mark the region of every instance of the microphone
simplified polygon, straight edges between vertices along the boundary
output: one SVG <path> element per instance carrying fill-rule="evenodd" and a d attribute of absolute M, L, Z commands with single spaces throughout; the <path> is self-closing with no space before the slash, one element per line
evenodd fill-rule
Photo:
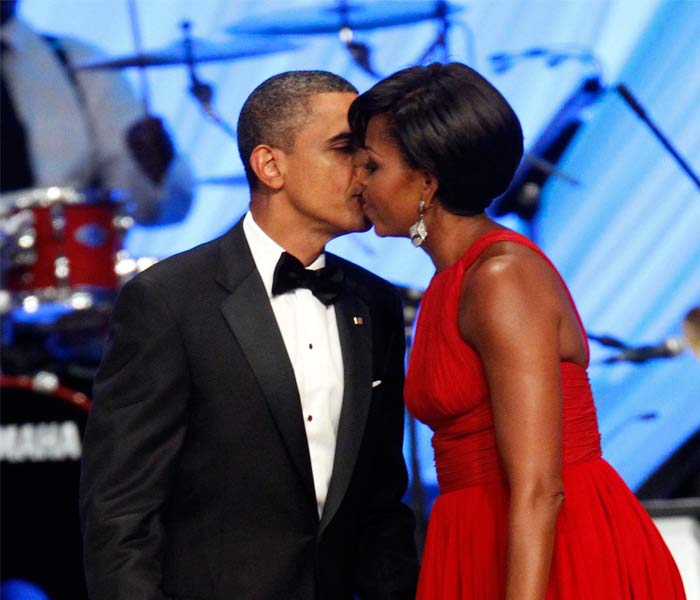
<path fill-rule="evenodd" d="M 589 332 L 587 334 L 588 338 L 605 346 L 615 348 L 619 350 L 618 354 L 607 358 L 601 362 L 605 364 L 612 364 L 622 362 L 644 363 L 649 360 L 661 358 L 671 358 L 679 355 L 689 348 L 700 359 L 700 306 L 690 309 L 683 318 L 682 325 L 683 335 L 670 337 L 657 344 L 640 346 L 632 346 L 614 337 L 607 335 L 595 335 Z"/>
<path fill-rule="evenodd" d="M 620 362 L 625 362 L 642 363 L 653 359 L 662 358 L 671 358 L 677 356 L 683 352 L 687 347 L 684 338 L 678 337 L 671 337 L 658 344 L 635 347 L 627 347 L 616 355 L 603 360 L 604 364 L 612 364 Z"/>

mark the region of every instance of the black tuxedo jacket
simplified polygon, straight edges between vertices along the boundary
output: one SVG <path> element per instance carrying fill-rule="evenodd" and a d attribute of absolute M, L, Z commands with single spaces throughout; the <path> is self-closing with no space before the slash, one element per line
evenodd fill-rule
<path fill-rule="evenodd" d="M 408 481 L 402 453 L 404 332 L 400 299 L 394 287 L 370 273 L 329 253 L 326 260 L 340 265 L 345 274 L 344 291 L 335 305 L 345 373 L 345 386 L 332 476 L 323 515 L 319 520 L 304 424 L 294 374 L 268 298 L 239 223 L 223 237 L 156 264 L 124 286 L 115 307 L 108 346 L 95 382 L 93 404 L 84 439 L 81 503 L 86 577 L 91 598 L 133 600 L 171 598 L 238 600 L 322 600 L 411 598 L 415 591 L 417 566 L 412 513 L 400 500 Z"/>

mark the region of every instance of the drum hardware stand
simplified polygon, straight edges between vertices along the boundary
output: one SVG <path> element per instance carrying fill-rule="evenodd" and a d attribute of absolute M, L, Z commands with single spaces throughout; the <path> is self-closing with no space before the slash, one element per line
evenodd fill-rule
<path fill-rule="evenodd" d="M 349 13 L 350 11 L 346 0 L 339 0 L 337 10 L 341 17 L 341 26 L 338 32 L 339 39 L 348 51 L 354 62 L 362 69 L 371 76 L 375 78 L 381 78 L 371 65 L 371 50 L 368 45 L 354 39 L 354 32 L 350 25 Z"/>
<path fill-rule="evenodd" d="M 436 38 L 424 52 L 422 56 L 417 60 L 415 64 L 423 64 L 435 53 L 439 50 L 442 62 L 446 62 L 449 60 L 448 37 L 449 29 L 451 25 L 450 21 L 448 17 L 447 4 L 446 0 L 437 0 L 436 7 L 435 18 L 439 20 L 440 27 Z"/>
<path fill-rule="evenodd" d="M 346 48 L 351 56 L 354 62 L 367 73 L 371 76 L 378 79 L 381 77 L 374 69 L 371 65 L 370 56 L 371 58 L 371 50 L 367 44 L 354 40 L 354 31 L 347 25 L 343 25 L 338 33 L 340 40 Z"/>
<path fill-rule="evenodd" d="M 419 556 L 421 556 L 428 525 L 428 513 L 425 490 L 422 483 L 420 461 L 418 454 L 419 445 L 417 431 L 417 423 L 415 417 L 406 411 L 408 438 L 410 453 L 409 469 L 410 473 L 410 503 L 416 518 L 416 526 L 415 535 Z M 412 347 L 412 338 L 415 321 L 422 296 L 422 291 L 404 287 L 398 287 L 404 306 L 404 313 L 406 348 L 406 363 L 408 363 Z"/>
<path fill-rule="evenodd" d="M 435 7 L 435 13 L 433 18 L 439 21 L 439 28 L 438 33 L 435 39 L 418 59 L 413 63 L 418 65 L 425 64 L 433 55 L 438 54 L 437 61 L 446 63 L 451 60 L 449 48 L 449 38 L 450 28 L 455 25 L 449 18 L 450 6 L 446 0 L 436 0 Z M 474 35 L 470 27 L 461 20 L 456 26 L 463 28 L 466 42 L 466 64 L 476 68 L 476 57 Z"/>
<path fill-rule="evenodd" d="M 143 48 L 136 4 L 136 0 L 128 0 L 129 15 L 134 45 L 136 51 L 139 56 L 143 56 Z M 150 91 L 145 67 L 142 63 L 139 67 L 139 77 L 141 96 L 145 115 L 150 115 Z"/>
<path fill-rule="evenodd" d="M 445 0 L 426 0 L 407 3 L 405 8 L 400 2 L 352 2 L 348 0 L 337 0 L 332 5 L 316 7 L 296 13 L 282 11 L 242 20 L 227 27 L 226 32 L 233 34 L 260 34 L 269 36 L 323 34 L 332 33 L 337 35 L 356 64 L 364 71 L 376 79 L 382 76 L 371 66 L 371 50 L 369 46 L 355 38 L 355 31 L 371 30 L 426 21 L 439 20 L 441 27 L 437 38 L 426 51 L 421 59 L 425 60 L 438 49 L 442 49 L 442 57 L 445 61 L 448 57 L 447 44 L 448 31 L 451 24 L 447 16 L 464 9 Z M 473 59 L 473 35 L 468 38 L 469 60 Z"/>
<path fill-rule="evenodd" d="M 59 253 L 54 260 L 54 275 L 59 299 L 65 299 L 69 294 L 70 262 L 67 256 Z M 50 223 L 54 240 L 60 243 L 65 240 L 66 218 L 63 205 L 56 203 L 50 206 Z"/>
<path fill-rule="evenodd" d="M 189 71 L 190 81 L 189 91 L 199 104 L 207 117 L 218 126 L 230 137 L 236 142 L 237 136 L 236 132 L 218 113 L 212 104 L 214 93 L 212 86 L 202 81 L 197 77 L 195 69 L 195 62 L 192 44 L 191 31 L 191 21 L 183 21 L 181 25 L 183 36 L 182 42 L 185 56 L 185 62 Z"/>
<path fill-rule="evenodd" d="M 346 0 L 341 0 L 338 7 L 338 11 L 342 16 L 343 25 L 339 31 L 339 38 L 345 46 L 356 64 L 370 75 L 376 78 L 381 78 L 371 65 L 371 50 L 368 45 L 354 39 L 353 29 L 349 25 L 349 9 Z M 446 0 L 435 0 L 435 12 L 431 18 L 439 20 L 439 30 L 436 38 L 414 64 L 420 65 L 425 63 L 433 55 L 439 51 L 439 61 L 448 62 L 450 57 L 448 43 L 449 30 L 452 24 L 449 18 L 449 6 Z M 473 40 L 470 30 L 465 27 L 468 40 L 468 62 L 474 63 Z"/>
<path fill-rule="evenodd" d="M 35 227 L 35 221 L 33 213 L 27 209 L 21 209 L 15 214 L 6 216 L 0 213 L 0 252 L 2 256 L 2 272 L 14 265 L 25 266 L 33 264 L 37 261 L 36 246 L 37 235 Z"/>
<path fill-rule="evenodd" d="M 227 135 L 236 140 L 237 136 L 235 130 L 223 120 L 213 106 L 213 90 L 212 86 L 203 82 L 197 77 L 194 66 L 195 60 L 190 32 L 191 28 L 191 21 L 185 21 L 180 24 L 183 31 L 183 37 L 182 41 L 186 64 L 188 68 L 190 77 L 190 92 L 200 105 L 207 117 L 221 128 Z M 129 13 L 133 39 L 137 57 L 141 58 L 145 56 L 143 52 L 136 5 L 136 0 L 128 0 Z M 146 70 L 146 64 L 142 61 L 135 61 L 139 69 L 142 102 L 145 115 L 150 115 L 150 94 Z"/>
<path fill-rule="evenodd" d="M 61 386 L 58 376 L 52 372 L 44 371 L 40 371 L 33 376 L 17 376 L 0 374 L 0 382 L 5 387 L 19 389 L 30 389 L 41 394 L 50 395 L 54 395 L 64 401 L 87 411 L 91 408 L 91 401 L 86 395 L 80 392 Z"/>

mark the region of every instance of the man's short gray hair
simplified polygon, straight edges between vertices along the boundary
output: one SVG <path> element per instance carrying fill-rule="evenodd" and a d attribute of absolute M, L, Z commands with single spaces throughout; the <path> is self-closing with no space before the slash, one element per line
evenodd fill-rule
<path fill-rule="evenodd" d="M 254 148 L 263 143 L 289 152 L 293 150 L 297 134 L 304 125 L 309 115 L 309 98 L 314 94 L 340 92 L 357 93 L 357 89 L 345 79 L 330 72 L 311 70 L 286 72 L 273 76 L 262 83 L 249 95 L 242 108 L 238 119 L 237 132 L 239 153 L 244 166 L 247 180 L 251 189 L 255 188 L 258 180 L 250 165 L 250 157 Z"/>

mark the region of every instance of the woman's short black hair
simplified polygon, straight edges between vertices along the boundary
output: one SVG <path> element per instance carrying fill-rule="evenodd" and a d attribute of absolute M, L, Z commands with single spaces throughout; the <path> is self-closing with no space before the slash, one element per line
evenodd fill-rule
<path fill-rule="evenodd" d="M 379 82 L 352 102 L 349 113 L 350 125 L 357 143 L 363 145 L 368 123 L 376 115 L 389 115 L 389 136 L 400 150 L 403 158 L 409 167 L 426 169 L 436 177 L 439 184 L 437 198 L 448 211 L 460 215 L 482 214 L 490 202 L 508 189 L 523 152 L 523 138 L 519 120 L 505 98 L 479 73 L 460 63 L 441 64 L 435 63 L 428 66 L 416 66 L 404 69 Z"/>

